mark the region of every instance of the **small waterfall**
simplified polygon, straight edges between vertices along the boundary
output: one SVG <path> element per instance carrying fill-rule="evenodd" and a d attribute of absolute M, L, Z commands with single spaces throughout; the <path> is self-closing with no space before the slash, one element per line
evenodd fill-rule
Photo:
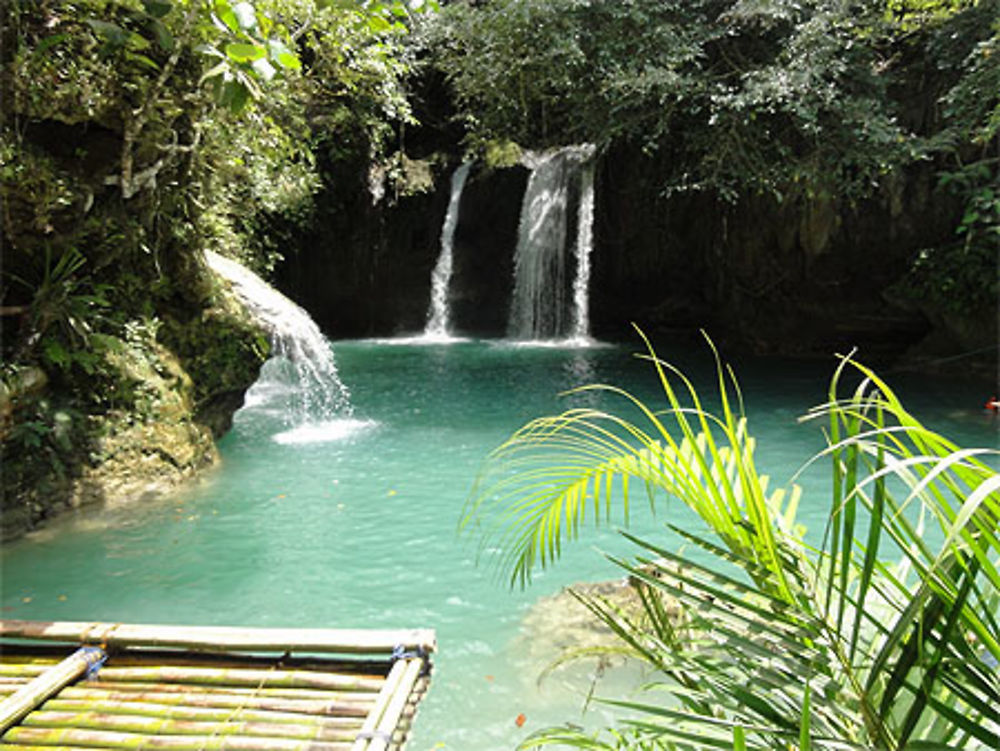
<path fill-rule="evenodd" d="M 586 145 L 563 148 L 540 155 L 527 154 L 524 163 L 532 169 L 523 199 L 514 262 L 514 289 L 508 326 L 508 337 L 519 340 L 589 339 L 588 292 L 593 220 L 593 146 Z M 579 175 L 581 181 L 577 202 L 576 274 L 572 291 L 572 309 L 567 301 L 568 291 L 566 252 L 572 181 Z"/>
<path fill-rule="evenodd" d="M 206 260 L 210 268 L 230 283 L 235 293 L 257 321 L 269 331 L 272 347 L 272 357 L 262 369 L 260 378 L 247 394 L 247 404 L 273 404 L 280 410 L 287 424 L 295 426 L 315 425 L 350 416 L 352 412 L 349 391 L 339 378 L 330 345 L 316 324 L 304 310 L 240 264 L 207 250 Z"/>
<path fill-rule="evenodd" d="M 472 164 L 464 161 L 452 174 L 450 199 L 441 233 L 440 253 L 431 278 L 431 297 L 424 337 L 428 339 L 446 340 L 452 337 L 449 298 L 450 285 L 453 269 L 453 244 L 455 231 L 457 226 L 462 192 Z"/>

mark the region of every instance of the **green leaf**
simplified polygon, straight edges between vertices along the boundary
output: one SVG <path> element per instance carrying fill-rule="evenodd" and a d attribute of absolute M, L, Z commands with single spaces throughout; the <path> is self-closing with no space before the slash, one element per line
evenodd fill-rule
<path fill-rule="evenodd" d="M 297 55 L 281 42 L 277 40 L 269 40 L 268 45 L 270 59 L 284 69 L 298 70 L 302 68 L 301 62 Z"/>
<path fill-rule="evenodd" d="M 86 23 L 93 29 L 95 33 L 113 47 L 121 46 L 125 44 L 129 35 L 121 26 L 113 23 L 91 18 L 92 19 L 86 19 Z"/>
<path fill-rule="evenodd" d="M 747 751 L 745 732 L 742 726 L 737 725 L 733 727 L 733 751 Z"/>
<path fill-rule="evenodd" d="M 132 50 L 145 50 L 152 46 L 150 42 L 140 34 L 133 32 L 128 32 L 126 40 L 128 48 Z"/>
<path fill-rule="evenodd" d="M 233 10 L 231 5 L 228 0 L 215 0 L 214 11 L 216 18 L 232 32 L 238 32 L 240 27 L 237 17 Z"/>
<path fill-rule="evenodd" d="M 126 53 L 126 58 L 131 61 L 139 64 L 152 70 L 160 70 L 160 65 L 150 58 L 144 55 L 132 53 Z"/>
<path fill-rule="evenodd" d="M 220 76 L 229 70 L 230 66 L 228 60 L 224 60 L 215 66 L 214 66 L 203 74 L 199 82 L 200 83 L 213 78 Z"/>
<path fill-rule="evenodd" d="M 162 22 L 158 20 L 154 20 L 151 25 L 154 37 L 159 45 L 164 51 L 169 52 L 173 50 L 174 44 L 174 38 L 170 33 Z"/>
<path fill-rule="evenodd" d="M 168 14 L 173 9 L 173 4 L 172 0 L 141 0 L 145 11 L 149 15 L 157 19 L 162 18 Z"/>
<path fill-rule="evenodd" d="M 237 42 L 238 43 L 230 43 L 225 46 L 226 55 L 232 60 L 236 62 L 243 63 L 251 62 L 262 58 L 266 55 L 266 51 L 263 46 L 254 44 Z"/>
<path fill-rule="evenodd" d="M 251 93 L 249 89 L 243 82 L 235 80 L 224 81 L 221 89 L 220 104 L 228 109 L 235 114 L 242 112 L 251 98 Z"/>
<path fill-rule="evenodd" d="M 380 16 L 373 15 L 368 18 L 368 23 L 369 29 L 375 33 L 384 33 L 392 30 L 392 25 L 385 19 Z"/>
<path fill-rule="evenodd" d="M 34 55 L 40 55 L 44 53 L 48 50 L 56 46 L 68 38 L 68 34 L 56 34 L 44 38 L 38 43 L 32 53 Z"/>

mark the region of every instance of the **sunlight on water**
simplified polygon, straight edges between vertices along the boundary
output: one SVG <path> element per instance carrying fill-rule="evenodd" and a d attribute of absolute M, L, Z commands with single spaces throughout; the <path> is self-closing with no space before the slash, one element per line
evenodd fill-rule
<path fill-rule="evenodd" d="M 610 720 L 611 710 L 594 705 L 582 711 L 598 666 L 583 662 L 538 679 L 566 642 L 559 608 L 538 609 L 537 603 L 577 581 L 621 580 L 622 572 L 602 556 L 603 551 L 628 557 L 637 552 L 615 532 L 623 519 L 585 529 L 555 567 L 542 572 L 527 591 L 511 590 L 495 567 L 499 552 L 458 531 L 459 519 L 484 457 L 527 420 L 581 405 L 625 411 L 628 402 L 593 390 L 557 395 L 592 382 L 621 385 L 654 406 L 662 403 L 652 366 L 633 356 L 642 346 L 534 347 L 492 342 L 457 342 L 444 346 L 363 341 L 335 343 L 339 373 L 352 392 L 354 416 L 296 426 L 284 414 L 295 406 L 283 384 L 288 365 L 270 365 L 220 444 L 222 463 L 192 485 L 159 500 L 73 514 L 2 550 L 2 608 L 7 618 L 266 626 L 368 628 L 433 627 L 440 641 L 430 690 L 417 718 L 411 751 L 506 751 L 546 724 L 569 722 L 591 728 Z M 733 364 L 743 390 L 750 430 L 758 438 L 758 464 L 777 488 L 823 446 L 822 425 L 798 422 L 799 416 L 826 398 L 826 386 L 835 364 L 737 359 Z M 996 445 L 997 421 L 982 411 L 983 396 L 974 386 L 909 377 L 888 379 L 917 416 L 965 447 Z M 697 532 L 695 521 L 675 500 L 659 502 L 654 514 L 638 503 L 629 530 L 675 550 L 680 544 L 664 530 L 668 521 Z M 823 533 L 828 485 L 826 465 L 817 464 L 799 478 L 806 490 L 798 516 L 815 542 Z M 715 378 L 709 351 L 665 346 L 658 353 L 691 376 L 711 408 Z M 597 696 L 622 695 L 642 676 L 617 666 L 606 671 L 594 689 Z"/>

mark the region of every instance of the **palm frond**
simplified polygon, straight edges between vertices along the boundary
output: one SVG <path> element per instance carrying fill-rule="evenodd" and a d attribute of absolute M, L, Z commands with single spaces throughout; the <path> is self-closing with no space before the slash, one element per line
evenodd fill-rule
<path fill-rule="evenodd" d="M 627 392 L 611 386 L 593 387 L 621 399 L 639 420 L 635 422 L 610 411 L 578 409 L 528 423 L 490 456 L 467 507 L 461 526 L 479 531 L 486 545 L 499 545 L 512 584 L 527 584 L 534 567 L 552 564 L 592 513 L 594 522 L 609 521 L 618 504 L 627 523 L 631 488 L 640 484 L 652 502 L 673 495 L 700 516 L 717 542 L 671 524 L 667 526 L 711 559 L 707 565 L 626 534 L 646 554 L 635 563 L 613 558 L 641 587 L 644 617 L 631 616 L 596 598 L 581 599 L 620 638 L 626 652 L 651 666 L 662 701 L 612 703 L 635 714 L 610 741 L 562 730 L 536 737 L 544 744 L 559 738 L 579 748 L 911 749 L 1000 748 L 998 665 L 1000 661 L 1000 477 L 990 463 L 997 461 L 998 451 L 960 448 L 922 425 L 872 371 L 844 357 L 832 379 L 827 402 L 805 416 L 827 424 L 828 448 L 814 460 L 830 460 L 832 472 L 829 522 L 819 548 L 808 547 L 794 518 L 802 491 L 795 486 L 773 489 L 754 464 L 754 448 L 735 378 L 716 356 L 719 415 L 708 413 L 693 384 L 680 372 L 657 358 L 647 340 L 647 357 L 660 379 L 667 408 L 655 412 Z M 682 604 L 686 616 L 680 627 L 663 617 L 665 597 Z M 861 379 L 846 397 L 839 396 L 851 370 Z"/>

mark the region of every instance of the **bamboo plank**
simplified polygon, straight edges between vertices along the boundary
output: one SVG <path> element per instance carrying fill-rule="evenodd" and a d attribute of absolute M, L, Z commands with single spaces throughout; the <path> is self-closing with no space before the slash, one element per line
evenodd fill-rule
<path fill-rule="evenodd" d="M 130 701 L 123 702 L 107 699 L 84 700 L 60 698 L 47 700 L 38 710 L 45 712 L 76 713 L 93 712 L 103 714 L 114 714 L 135 715 L 175 720 L 207 722 L 252 722 L 300 725 L 304 727 L 353 727 L 361 724 L 357 718 L 338 716 L 326 716 L 236 707 L 231 708 L 197 707 L 183 705 Z"/>
<path fill-rule="evenodd" d="M 193 693 L 181 691 L 169 692 L 150 691 L 146 692 L 121 692 L 75 686 L 65 688 L 59 695 L 60 699 L 75 700 L 94 700 L 120 702 L 146 702 L 178 706 L 216 708 L 229 710 L 241 708 L 320 716 L 341 715 L 351 717 L 366 717 L 374 703 L 374 694 L 331 694 L 332 698 L 299 700 L 262 696 L 200 693 Z"/>
<path fill-rule="evenodd" d="M 42 674 L 52 666 L 52 664 L 43 665 L 27 664 L 13 664 L 4 662 L 0 664 L 0 676 L 7 677 L 11 677 L 32 678 Z"/>
<path fill-rule="evenodd" d="M 169 626 L 91 622 L 46 622 L 5 619 L 0 622 L 0 637 L 97 644 L 112 647 L 163 647 L 197 649 L 203 651 L 225 652 L 237 650 L 254 651 L 359 654 L 391 654 L 399 645 L 407 650 L 423 649 L 428 652 L 436 651 L 436 638 L 433 629 L 372 629 L 360 630 L 338 629 L 273 629 L 194 626 Z"/>
<path fill-rule="evenodd" d="M 5 731 L 44 701 L 88 671 L 91 667 L 106 658 L 105 651 L 95 648 L 83 648 L 78 650 L 57 665 L 49 668 L 42 674 L 0 702 L 0 734 Z"/>
<path fill-rule="evenodd" d="M 92 712 L 61 712 L 36 710 L 23 719 L 21 727 L 57 729 L 61 728 L 132 733 L 150 735 L 192 735 L 204 737 L 232 736 L 328 741 L 353 741 L 361 724 L 355 721 L 354 727 L 308 724 L 290 724 L 259 722 L 228 722 L 225 718 L 220 722 L 210 722 L 170 719 L 154 716 Z"/>
<path fill-rule="evenodd" d="M 370 691 L 355 691 L 348 689 L 307 689 L 186 684 L 180 683 L 158 683 L 138 681 L 133 682 L 101 680 L 99 674 L 95 679 L 79 685 L 101 690 L 143 693 L 153 691 L 165 693 L 204 694 L 242 696 L 261 696 L 291 700 L 320 701 L 329 698 L 354 698 L 372 701 L 374 693 Z"/>
<path fill-rule="evenodd" d="M 5 743 L 0 743 L 0 751 L 93 751 L 89 748 L 76 746 L 40 746 L 24 745 Z"/>
<path fill-rule="evenodd" d="M 48 665 L 50 666 L 58 664 L 64 656 L 42 656 L 35 654 L 11 652 L 8 650 L 0 654 L 0 664 L 21 664 Z"/>
<path fill-rule="evenodd" d="M 146 667 L 104 667 L 98 676 L 98 682 L 105 680 L 129 682 L 133 681 L 148 682 L 183 683 L 217 686 L 240 686 L 258 688 L 289 688 L 344 689 L 377 692 L 385 680 L 379 677 L 296 670 L 283 670 L 251 669 L 247 670 L 168 666 L 150 666 Z"/>
<path fill-rule="evenodd" d="M 18 726 L 10 729 L 2 737 L 3 742 L 19 744 L 11 747 L 13 751 L 23 751 L 22 745 L 47 747 L 56 746 L 72 746 L 120 749 L 163 749 L 167 751 L 349 751 L 350 743 L 309 741 L 243 736 L 218 736 L 212 737 L 192 736 L 151 735 L 70 728 L 49 729 Z"/>

